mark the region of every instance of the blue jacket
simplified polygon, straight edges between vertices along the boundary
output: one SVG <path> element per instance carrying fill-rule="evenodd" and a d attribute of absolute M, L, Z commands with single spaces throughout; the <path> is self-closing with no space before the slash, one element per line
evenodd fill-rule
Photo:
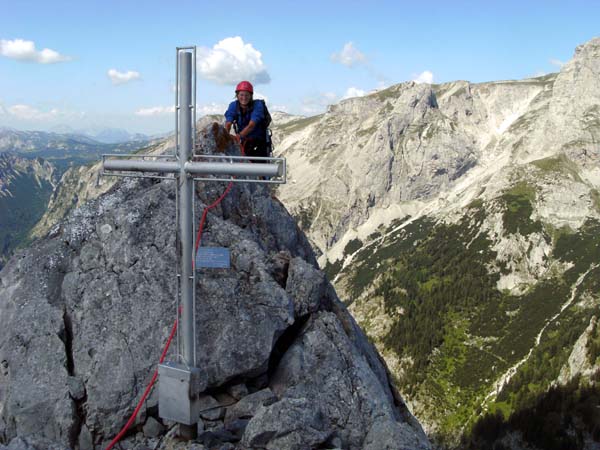
<path fill-rule="evenodd" d="M 230 103 L 225 115 L 226 121 L 234 123 L 237 127 L 238 132 L 240 132 L 249 124 L 250 120 L 254 121 L 256 125 L 252 131 L 248 134 L 247 138 L 265 140 L 267 131 L 266 132 L 265 120 L 264 103 L 261 101 L 253 101 L 246 113 L 242 112 L 237 100 Z"/>

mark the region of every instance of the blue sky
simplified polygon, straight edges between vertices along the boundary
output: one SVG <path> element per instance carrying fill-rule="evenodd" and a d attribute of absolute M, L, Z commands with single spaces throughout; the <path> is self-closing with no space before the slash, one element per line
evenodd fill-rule
<path fill-rule="evenodd" d="M 331 0 L 228 2 L 179 1 L 55 1 L 0 0 L 0 125 L 23 129 L 51 130 L 62 124 L 75 129 L 113 127 L 151 134 L 173 129 L 173 114 L 176 46 L 198 45 L 198 112 L 222 112 L 233 96 L 233 81 L 245 78 L 257 81 L 254 89 L 268 100 L 269 108 L 307 116 L 325 111 L 326 105 L 347 97 L 413 79 L 437 83 L 461 79 L 475 82 L 524 78 L 560 70 L 560 64 L 570 60 L 576 46 L 600 35 L 600 1 L 431 1 L 427 2 Z"/>

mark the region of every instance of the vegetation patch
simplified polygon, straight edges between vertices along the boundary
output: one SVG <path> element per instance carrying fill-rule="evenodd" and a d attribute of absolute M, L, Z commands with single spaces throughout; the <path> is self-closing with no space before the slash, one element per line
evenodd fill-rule
<path fill-rule="evenodd" d="M 9 186 L 11 195 L 0 195 L 0 269 L 12 251 L 24 242 L 30 230 L 44 214 L 53 191 L 53 186 L 46 180 L 36 178 L 35 174 L 29 175 L 25 173 L 16 172 Z"/>
<path fill-rule="evenodd" d="M 589 364 L 593 365 L 597 364 L 600 357 L 600 328 L 596 322 L 593 327 L 590 334 L 586 347 L 586 353 Z"/>
<path fill-rule="evenodd" d="M 357 251 L 358 250 L 363 247 L 363 242 L 357 238 L 350 240 L 346 245 L 344 249 L 344 255 L 350 255 Z"/>
<path fill-rule="evenodd" d="M 362 137 L 366 136 L 370 136 L 374 134 L 377 130 L 378 129 L 377 125 L 374 125 L 368 128 L 364 129 L 362 129 L 362 128 L 357 131 L 357 136 Z"/>
<path fill-rule="evenodd" d="M 596 219 L 588 219 L 576 233 L 570 234 L 563 234 L 557 239 L 553 254 L 554 258 L 562 261 L 571 262 L 575 265 L 565 273 L 565 277 L 568 283 L 574 283 L 579 275 L 589 268 L 591 265 L 600 261 L 600 222 Z"/>
<path fill-rule="evenodd" d="M 553 386 L 546 392 L 538 394 L 529 406 L 511 414 L 507 419 L 499 408 L 480 419 L 473 427 L 469 435 L 464 437 L 460 448 L 467 450 L 491 449 L 500 450 L 507 448 L 501 441 L 511 432 L 519 431 L 525 444 L 531 447 L 550 450 L 583 449 L 585 441 L 589 439 L 600 443 L 600 410 L 597 406 L 600 402 L 600 388 L 595 385 L 587 385 L 575 379 L 564 386 Z"/>
<path fill-rule="evenodd" d="M 596 211 L 600 213 L 600 192 L 595 189 L 590 190 L 590 194 L 592 201 L 594 207 Z"/>
<path fill-rule="evenodd" d="M 383 242 L 374 249 L 371 247 L 366 247 L 355 256 L 353 267 L 348 275 L 351 300 L 356 299 L 373 281 L 381 271 L 380 266 L 384 265 L 388 265 L 394 261 L 396 257 L 411 248 L 414 242 L 426 237 L 433 227 L 434 222 L 428 219 L 419 219 L 386 237 Z M 391 230 L 400 224 L 399 222 L 394 222 L 387 230 Z"/>
<path fill-rule="evenodd" d="M 399 85 L 394 85 L 390 87 L 379 91 L 378 91 L 374 94 L 373 94 L 378 100 L 383 101 L 387 100 L 388 99 L 396 98 L 398 97 L 398 93 Z"/>
<path fill-rule="evenodd" d="M 286 134 L 290 134 L 303 129 L 314 123 L 318 122 L 323 116 L 323 114 L 318 115 L 314 116 L 292 120 L 278 127 L 279 131 Z"/>
<path fill-rule="evenodd" d="M 333 280 L 338 273 L 339 273 L 342 268 L 343 263 L 343 259 L 339 259 L 332 263 L 328 260 L 323 270 L 329 280 Z"/>
<path fill-rule="evenodd" d="M 501 196 L 500 201 L 504 203 L 503 225 L 505 230 L 511 234 L 519 234 L 526 236 L 536 232 L 543 232 L 544 228 L 542 223 L 538 220 L 533 221 L 531 217 L 533 210 L 532 204 L 535 199 L 535 190 L 524 182 L 520 182 Z"/>
<path fill-rule="evenodd" d="M 544 158 L 530 163 L 545 172 L 553 172 L 569 176 L 575 180 L 582 181 L 575 165 L 565 154 L 558 155 L 560 156 Z"/>

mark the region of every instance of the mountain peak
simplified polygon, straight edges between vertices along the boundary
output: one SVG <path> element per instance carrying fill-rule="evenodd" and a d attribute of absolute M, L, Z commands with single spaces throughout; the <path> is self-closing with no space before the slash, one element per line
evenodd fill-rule
<path fill-rule="evenodd" d="M 588 41 L 576 47 L 574 55 L 575 57 L 579 57 L 588 58 L 586 57 L 598 58 L 600 54 L 600 37 L 594 37 Z"/>

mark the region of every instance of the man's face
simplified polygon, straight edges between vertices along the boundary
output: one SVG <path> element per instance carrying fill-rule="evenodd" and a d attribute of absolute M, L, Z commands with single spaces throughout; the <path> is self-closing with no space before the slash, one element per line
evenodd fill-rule
<path fill-rule="evenodd" d="M 237 95 L 239 101 L 242 106 L 248 106 L 252 97 L 251 93 L 247 91 L 239 91 Z"/>

